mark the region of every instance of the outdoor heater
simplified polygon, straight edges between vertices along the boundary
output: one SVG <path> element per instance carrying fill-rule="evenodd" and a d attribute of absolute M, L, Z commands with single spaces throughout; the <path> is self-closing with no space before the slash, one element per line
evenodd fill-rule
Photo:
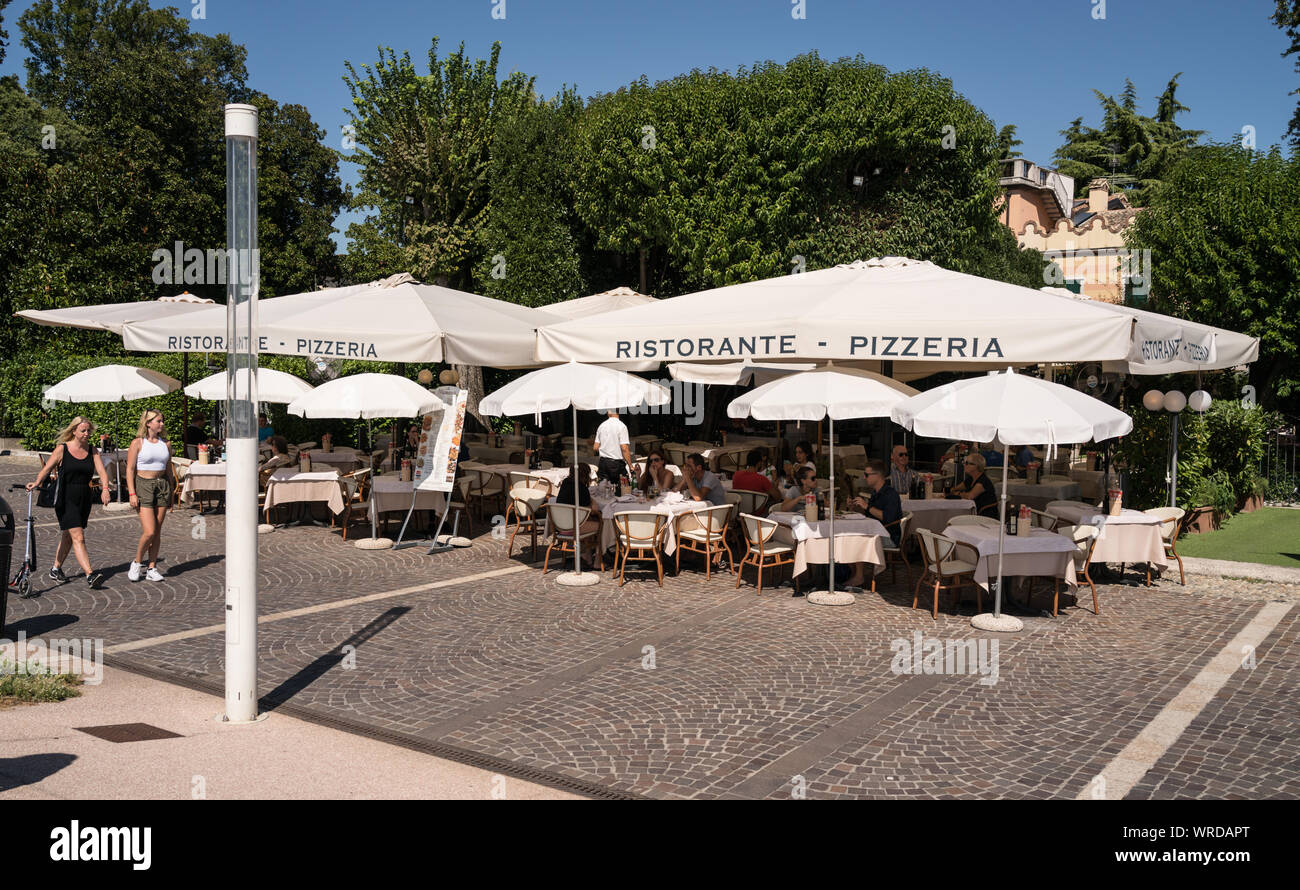
<path fill-rule="evenodd" d="M 225 106 L 227 177 L 227 344 L 225 446 L 227 468 L 225 564 L 225 722 L 245 723 L 257 720 L 257 601 L 258 539 L 257 533 L 258 459 L 256 344 L 259 265 L 257 246 L 257 153 L 258 111 L 253 105 L 233 104 Z"/>

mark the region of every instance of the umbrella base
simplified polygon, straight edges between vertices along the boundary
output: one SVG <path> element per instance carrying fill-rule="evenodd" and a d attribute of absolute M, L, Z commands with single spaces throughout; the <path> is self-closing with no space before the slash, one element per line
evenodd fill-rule
<path fill-rule="evenodd" d="M 557 583 L 564 586 L 589 586 L 594 585 L 600 582 L 600 577 L 599 573 L 592 571 L 580 573 L 574 572 L 565 572 L 558 575 L 556 579 Z"/>
<path fill-rule="evenodd" d="M 362 538 L 354 541 L 354 547 L 359 549 L 374 550 L 389 549 L 394 546 L 394 542 L 388 538 Z"/>
<path fill-rule="evenodd" d="M 977 629 L 993 632 L 1017 632 L 1022 630 L 1024 626 L 1022 621 L 1016 617 L 1005 614 L 995 616 L 991 613 L 983 613 L 973 617 L 970 624 Z"/>
<path fill-rule="evenodd" d="M 257 534 L 267 534 L 275 532 L 278 527 L 272 524 L 262 523 L 257 526 Z"/>
<path fill-rule="evenodd" d="M 856 601 L 853 594 L 846 591 L 838 591 L 832 592 L 821 590 L 807 594 L 806 602 L 817 605 L 840 606 L 850 605 Z"/>

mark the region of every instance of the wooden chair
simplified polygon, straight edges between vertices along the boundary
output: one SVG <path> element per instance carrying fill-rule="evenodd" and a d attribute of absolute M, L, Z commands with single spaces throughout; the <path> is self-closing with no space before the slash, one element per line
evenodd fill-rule
<path fill-rule="evenodd" d="M 737 496 L 736 506 L 738 514 L 748 514 L 764 516 L 772 499 L 769 494 L 762 492 L 756 492 L 743 489 L 733 489 L 731 493 Z"/>
<path fill-rule="evenodd" d="M 1142 511 L 1148 515 L 1156 516 L 1161 519 L 1160 531 L 1166 555 L 1173 555 L 1178 564 L 1180 573 L 1180 582 L 1185 586 L 1185 573 L 1182 561 L 1176 550 L 1176 541 L 1178 537 L 1184 530 L 1185 511 L 1180 508 L 1172 507 L 1162 507 Z M 1147 574 L 1147 583 L 1150 584 L 1150 567 L 1148 563 Z"/>
<path fill-rule="evenodd" d="M 921 585 L 928 580 L 933 581 L 933 597 L 932 618 L 937 621 L 939 590 L 951 588 L 954 592 L 954 609 L 960 600 L 960 589 L 969 581 L 976 589 L 978 610 L 982 612 L 982 591 L 978 584 L 973 584 L 973 575 L 978 566 L 979 554 L 973 546 L 934 533 L 927 529 L 918 529 L 915 533 L 920 549 L 924 570 L 914 590 L 913 610 L 917 607 Z M 956 558 L 960 547 L 970 552 L 970 559 Z"/>
<path fill-rule="evenodd" d="M 355 518 L 368 519 L 370 504 L 369 499 L 371 483 L 370 470 L 366 469 L 340 476 L 340 485 L 344 500 L 343 512 L 330 519 L 332 528 L 336 519 L 342 524 L 342 539 L 346 542 L 351 523 Z"/>
<path fill-rule="evenodd" d="M 668 462 L 681 468 L 684 465 L 686 456 L 694 450 L 680 444 L 667 444 L 662 447 Z"/>
<path fill-rule="evenodd" d="M 910 563 L 906 555 L 905 549 L 908 539 L 907 535 L 913 520 L 913 514 L 905 511 L 899 519 L 894 522 L 885 524 L 887 531 L 891 526 L 895 526 L 899 529 L 898 544 L 893 544 L 891 539 L 884 539 L 882 542 L 887 564 L 891 573 L 890 578 L 892 582 L 896 581 L 896 573 L 897 563 L 901 560 L 905 568 L 906 586 L 911 586 L 910 577 Z"/>
<path fill-rule="evenodd" d="M 636 562 L 655 562 L 659 584 L 662 588 L 663 568 L 659 552 L 668 517 L 661 513 L 628 511 L 615 513 L 612 519 L 616 534 L 616 553 L 614 570 L 618 572 L 620 586 L 624 585 L 626 565 L 629 560 Z"/>
<path fill-rule="evenodd" d="M 1089 569 L 1094 549 L 1100 536 L 1100 529 L 1095 525 L 1062 526 L 1055 531 L 1075 542 L 1077 548 L 1074 558 L 1076 574 L 1081 570 L 1084 579 L 1090 586 L 1094 603 L 1094 614 L 1099 615 L 1099 605 L 1095 584 L 1090 576 Z M 1059 600 L 1059 583 L 1053 606 L 1053 617 L 1057 616 L 1057 607 Z"/>
<path fill-rule="evenodd" d="M 552 551 L 558 544 L 562 557 L 565 552 L 576 554 L 577 541 L 586 542 L 590 539 L 590 547 L 599 565 L 599 570 L 603 571 L 603 556 L 598 545 L 600 530 L 599 523 L 592 531 L 579 534 L 580 526 L 590 518 L 592 512 L 590 507 L 578 507 L 575 515 L 575 507 L 571 504 L 554 503 L 548 506 L 548 514 L 551 530 L 551 542 L 546 552 L 543 569 L 543 576 L 548 571 L 549 559 Z"/>
<path fill-rule="evenodd" d="M 710 579 L 713 556 L 726 552 L 730 569 L 735 572 L 735 564 L 731 549 L 726 540 L 727 527 L 735 506 L 731 503 L 689 513 L 683 513 L 676 517 L 676 532 L 677 542 L 675 571 L 680 574 L 680 557 L 683 550 L 704 554 L 706 558 L 706 582 Z M 693 521 L 697 528 L 682 528 Z"/>
<path fill-rule="evenodd" d="M 1044 528 L 1050 531 L 1057 531 L 1067 522 L 1062 518 L 1050 513 L 1038 510 L 1034 508 L 1030 508 L 1031 518 L 1031 522 L 1036 522 L 1038 527 Z"/>
<path fill-rule="evenodd" d="M 741 561 L 736 567 L 736 588 L 740 586 L 744 565 L 749 564 L 757 568 L 757 592 L 761 594 L 764 569 L 794 564 L 794 546 L 775 542 L 773 538 L 779 526 L 774 520 L 747 514 L 741 514 L 740 519 L 747 549 Z M 770 557 L 773 561 L 767 562 Z"/>
<path fill-rule="evenodd" d="M 508 543 L 507 558 L 511 556 L 515 537 L 522 530 L 528 531 L 531 539 L 531 553 L 534 560 L 537 552 L 537 535 L 539 527 L 541 509 L 547 502 L 551 494 L 551 484 L 548 478 L 513 472 L 510 474 L 511 486 L 509 493 L 510 502 L 506 516 L 507 526 L 514 517 L 514 527 Z"/>
<path fill-rule="evenodd" d="M 949 519 L 947 526 L 977 526 L 994 528 L 998 528 L 1000 524 L 999 520 L 990 517 L 974 515 L 958 515 Z"/>
<path fill-rule="evenodd" d="M 718 457 L 718 465 L 720 470 L 729 473 L 733 475 L 740 470 L 744 469 L 748 452 L 726 452 Z"/>
<path fill-rule="evenodd" d="M 478 469 L 466 469 L 465 478 L 469 481 L 468 498 L 470 503 L 476 502 L 478 506 L 480 519 L 485 519 L 485 508 L 488 501 L 501 504 L 502 510 L 505 510 L 505 486 L 501 477 L 490 471 Z"/>

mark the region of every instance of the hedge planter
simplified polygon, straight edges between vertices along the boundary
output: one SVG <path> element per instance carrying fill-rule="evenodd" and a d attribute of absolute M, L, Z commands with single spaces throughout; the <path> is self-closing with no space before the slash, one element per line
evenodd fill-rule
<path fill-rule="evenodd" d="M 1191 518 L 1188 523 L 1187 528 L 1188 533 L 1207 533 L 1218 529 L 1220 524 L 1214 508 L 1210 506 L 1202 506 L 1193 509 Z"/>
<path fill-rule="evenodd" d="M 1241 500 L 1238 505 L 1237 511 L 1247 513 L 1260 509 L 1264 506 L 1264 500 L 1262 496 L 1254 495 Z"/>

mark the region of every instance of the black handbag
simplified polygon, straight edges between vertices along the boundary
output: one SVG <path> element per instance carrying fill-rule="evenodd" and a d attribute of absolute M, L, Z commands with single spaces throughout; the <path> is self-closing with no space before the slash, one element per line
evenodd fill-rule
<path fill-rule="evenodd" d="M 43 508 L 56 508 L 61 494 L 61 472 L 62 458 L 54 473 L 44 481 L 38 490 L 38 494 L 36 502 L 37 506 Z"/>

